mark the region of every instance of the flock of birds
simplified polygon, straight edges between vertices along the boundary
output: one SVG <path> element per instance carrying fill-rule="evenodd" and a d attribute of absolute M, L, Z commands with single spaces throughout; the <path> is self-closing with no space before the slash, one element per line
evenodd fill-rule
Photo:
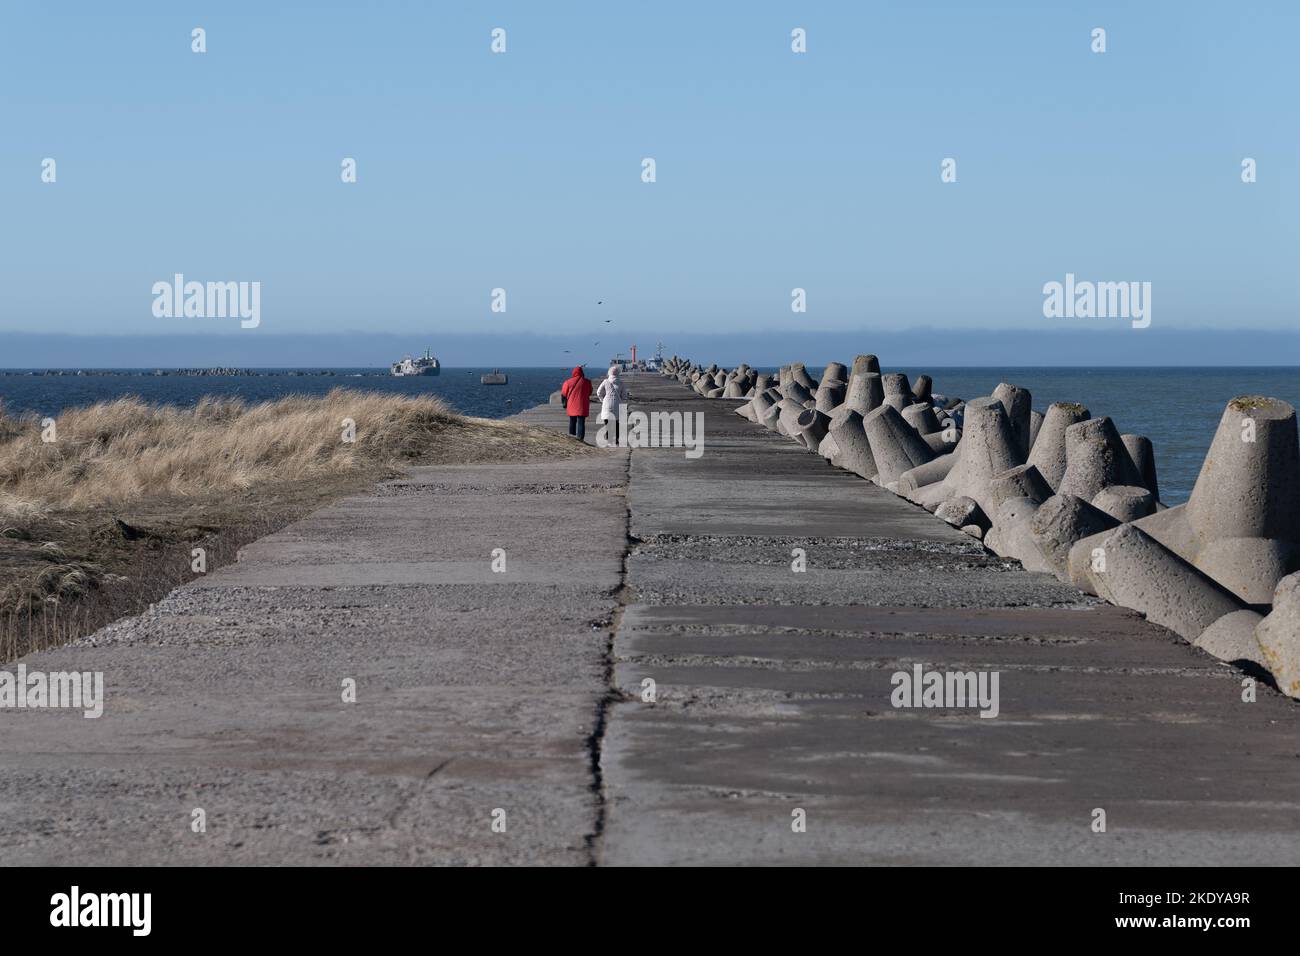
<path fill-rule="evenodd" d="M 562 353 L 567 355 L 572 354 L 572 349 L 564 349 Z M 612 320 L 607 318 L 603 320 L 603 324 L 611 324 Z M 599 346 L 601 342 L 597 341 L 593 343 L 593 348 Z M 584 366 L 590 364 L 587 360 L 583 360 L 581 364 Z M 599 306 L 603 305 L 603 300 L 598 300 L 596 304 Z"/>

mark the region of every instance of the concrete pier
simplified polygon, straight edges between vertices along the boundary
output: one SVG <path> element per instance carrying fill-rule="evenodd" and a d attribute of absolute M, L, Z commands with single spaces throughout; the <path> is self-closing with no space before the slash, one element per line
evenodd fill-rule
<path fill-rule="evenodd" d="M 427 467 L 335 504 L 244 550 L 241 560 L 80 644 L 23 659 L 29 670 L 102 670 L 107 688 L 103 718 L 53 711 L 0 711 L 0 863 L 340 864 L 401 863 L 627 864 L 754 863 L 987 864 L 1292 864 L 1300 852 L 1300 760 L 1296 760 L 1296 705 L 1260 681 L 1254 702 L 1242 701 L 1244 674 L 1138 616 L 996 555 L 927 512 L 733 412 L 741 400 L 707 399 L 672 379 L 630 374 L 632 409 L 704 415 L 704 455 L 690 460 L 679 447 L 609 450 L 562 462 Z M 982 719 L 976 709 L 894 708 L 892 676 L 921 664 L 925 670 L 999 672 L 998 716 Z M 562 408 L 541 405 L 520 419 L 565 430 Z M 356 704 L 340 700 L 346 679 L 356 682 Z M 191 829 L 196 808 L 206 811 L 206 832 Z M 495 548 L 504 549 L 505 571 L 492 570 Z"/>
<path fill-rule="evenodd" d="M 1142 618 L 985 552 L 976 541 L 887 491 L 836 468 L 732 413 L 732 403 L 700 400 L 671 380 L 636 378 L 632 394 L 647 407 L 705 414 L 706 453 L 694 462 L 667 448 L 632 452 L 629 492 L 633 545 L 627 560 L 627 605 L 615 641 L 620 700 L 610 709 L 602 756 L 606 817 L 601 843 L 603 863 L 1135 864 L 1285 864 L 1300 852 L 1300 762 L 1294 757 L 1297 706 L 1261 682 L 1255 703 L 1242 702 L 1242 674 Z M 894 709 L 891 676 L 918 663 L 928 670 L 1000 671 L 1000 714 L 984 720 L 973 710 Z M 806 552 L 807 571 L 791 571 L 796 547 Z M 641 702 L 646 679 L 654 680 L 656 703 Z M 1106 833 L 1092 831 L 1096 809 L 1106 812 Z M 793 832 L 793 812 L 806 813 L 806 832 Z"/>
<path fill-rule="evenodd" d="M 119 622 L 79 644 L 22 659 L 29 671 L 101 671 L 106 686 L 103 716 L 86 720 L 80 711 L 0 710 L 0 863 L 11 865 L 590 864 L 600 802 L 591 782 L 594 739 L 608 688 L 609 637 L 626 545 L 626 452 L 613 451 L 564 461 L 413 468 L 407 477 L 340 501 L 244 549 L 238 562 L 174 592 L 141 616 Z M 563 408 L 534 411 L 564 431 Z M 203 810 L 206 831 L 193 832 L 194 810 Z M 344 681 L 354 681 L 355 704 L 343 701 Z M 492 830 L 496 810 L 504 811 L 505 833 Z M 492 570 L 497 548 L 503 550 L 504 571 Z"/>

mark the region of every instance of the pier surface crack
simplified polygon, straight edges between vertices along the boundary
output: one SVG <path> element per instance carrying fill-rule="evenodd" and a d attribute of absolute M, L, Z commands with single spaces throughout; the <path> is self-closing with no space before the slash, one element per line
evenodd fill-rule
<path fill-rule="evenodd" d="M 600 866 L 602 845 L 607 813 L 607 799 L 602 763 L 604 741 L 612 709 L 623 697 L 617 685 L 615 674 L 615 639 L 626 608 L 635 599 L 628 584 L 628 558 L 637 542 L 631 533 L 630 522 L 631 448 L 625 454 L 624 533 L 624 546 L 620 564 L 619 583 L 611 594 L 615 604 L 605 636 L 604 665 L 605 691 L 597 702 L 592 731 L 586 740 L 591 778 L 590 788 L 595 801 L 595 815 L 592 832 L 586 836 L 585 843 L 589 855 L 588 866 Z"/>

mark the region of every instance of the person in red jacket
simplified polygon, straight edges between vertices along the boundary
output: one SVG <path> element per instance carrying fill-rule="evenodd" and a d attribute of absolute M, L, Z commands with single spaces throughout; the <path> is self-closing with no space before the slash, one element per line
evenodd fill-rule
<path fill-rule="evenodd" d="M 592 391 L 592 382 L 585 377 L 582 367 L 574 367 L 571 377 L 562 385 L 561 394 L 566 403 L 566 408 L 569 418 L 569 434 L 581 441 L 585 441 L 585 425 L 589 410 L 589 402 Z"/>

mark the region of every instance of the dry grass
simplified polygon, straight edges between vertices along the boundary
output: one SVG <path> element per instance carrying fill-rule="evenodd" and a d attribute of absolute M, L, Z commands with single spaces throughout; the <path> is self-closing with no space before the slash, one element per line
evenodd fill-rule
<path fill-rule="evenodd" d="M 279 482 L 307 480 L 426 460 L 483 460 L 545 446 L 573 454 L 575 443 L 521 425 L 460 417 L 439 400 L 335 389 L 323 398 L 295 396 L 250 406 L 239 400 L 205 399 L 193 408 L 157 407 L 131 397 L 66 411 L 56 421 L 55 441 L 44 442 L 36 416 L 13 419 L 0 414 L 0 520 L 28 520 L 56 510 L 120 507 L 145 498 L 205 496 Z M 355 423 L 355 442 L 343 441 L 346 420 Z"/>
<path fill-rule="evenodd" d="M 208 555 L 208 570 L 234 559 L 241 545 L 292 521 L 333 498 L 362 488 L 411 464 L 546 459 L 590 453 L 590 449 L 558 434 L 514 423 L 462 417 L 437 400 L 336 389 L 323 397 L 294 396 L 261 404 L 207 398 L 192 408 L 158 407 L 131 397 L 66 411 L 55 421 L 54 441 L 44 442 L 38 417 L 0 415 L 0 660 L 79 637 L 118 617 L 134 612 L 190 578 L 190 548 L 203 547 Z M 345 418 L 355 423 L 355 441 L 344 442 Z"/>

